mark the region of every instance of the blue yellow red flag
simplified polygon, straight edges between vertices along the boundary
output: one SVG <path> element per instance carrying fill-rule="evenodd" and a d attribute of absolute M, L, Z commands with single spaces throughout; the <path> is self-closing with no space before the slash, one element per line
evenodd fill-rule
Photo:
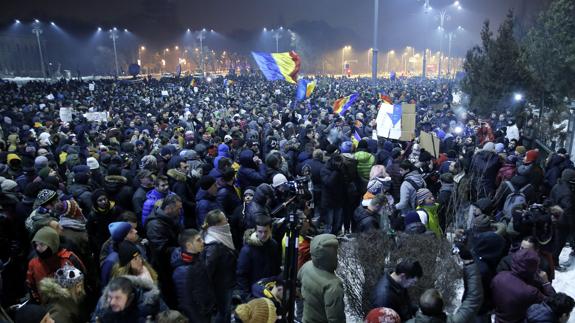
<path fill-rule="evenodd" d="M 266 79 L 271 81 L 276 80 L 285 80 L 288 82 L 296 84 L 297 80 L 297 74 L 299 73 L 301 61 L 299 55 L 293 51 L 289 51 L 291 52 L 277 53 L 251 52 L 253 57 Z"/>
<path fill-rule="evenodd" d="M 380 100 L 388 104 L 393 104 L 393 100 L 389 96 L 382 93 L 380 93 L 379 96 Z"/>
<path fill-rule="evenodd" d="M 333 107 L 333 113 L 335 114 L 339 114 L 340 116 L 344 114 L 354 102 L 357 98 L 359 94 L 356 93 L 345 97 L 343 97 L 335 101 Z"/>

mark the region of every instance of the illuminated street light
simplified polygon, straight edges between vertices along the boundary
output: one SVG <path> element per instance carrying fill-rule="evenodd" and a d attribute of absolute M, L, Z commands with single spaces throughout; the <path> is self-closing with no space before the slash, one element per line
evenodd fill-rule
<path fill-rule="evenodd" d="M 124 32 L 128 32 L 128 29 L 124 29 Z"/>
<path fill-rule="evenodd" d="M 520 93 L 515 93 L 514 96 L 514 100 L 517 102 L 519 102 L 523 100 L 523 95 Z"/>
<path fill-rule="evenodd" d="M 263 29 L 264 32 L 267 32 L 267 28 L 265 26 Z"/>
<path fill-rule="evenodd" d="M 55 26 L 56 24 L 54 22 L 50 22 L 50 25 Z"/>
<path fill-rule="evenodd" d="M 22 23 L 19 21 L 21 20 L 16 19 L 15 18 L 15 23 L 18 24 Z"/>
<path fill-rule="evenodd" d="M 40 56 L 40 60 L 42 73 L 43 77 L 46 78 L 46 71 L 44 65 L 44 60 L 41 43 L 40 40 L 40 36 L 43 32 L 44 31 L 40 28 L 39 21 L 36 19 L 35 21 L 36 23 L 32 31 L 36 36 L 37 40 L 38 48 Z"/>
<path fill-rule="evenodd" d="M 344 57 L 345 53 L 345 50 L 350 50 L 351 48 L 351 46 L 347 45 L 342 48 L 342 77 L 345 73 L 345 61 Z"/>
<path fill-rule="evenodd" d="M 99 27 L 98 26 L 97 31 L 102 31 L 102 29 L 103 28 Z"/>
<path fill-rule="evenodd" d="M 38 24 L 39 23 L 41 22 L 37 19 L 35 19 L 34 22 Z"/>
<path fill-rule="evenodd" d="M 175 50 L 179 50 L 179 46 L 175 46 L 175 48 L 174 46 Z"/>
<path fill-rule="evenodd" d="M 141 49 L 143 51 L 146 49 L 145 46 L 141 46 L 140 50 Z"/>
<path fill-rule="evenodd" d="M 120 76 L 119 75 L 119 72 L 117 55 L 117 51 L 116 42 L 119 37 L 117 32 L 117 28 L 115 26 L 112 31 L 110 33 L 110 38 L 112 39 L 113 43 L 114 55 L 115 61 L 116 77 Z"/>

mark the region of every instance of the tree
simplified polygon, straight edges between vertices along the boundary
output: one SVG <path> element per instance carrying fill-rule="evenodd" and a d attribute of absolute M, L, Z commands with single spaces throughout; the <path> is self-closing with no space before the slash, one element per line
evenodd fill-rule
<path fill-rule="evenodd" d="M 575 0 L 554 0 L 546 11 L 541 14 L 536 24 L 529 32 L 523 44 L 523 53 L 522 58 L 536 82 L 541 96 L 550 93 L 556 103 L 560 103 L 566 97 L 571 98 L 575 97 L 575 60 Z"/>
<path fill-rule="evenodd" d="M 511 10 L 498 30 L 497 38 L 494 39 L 487 20 L 484 25 L 481 32 L 482 46 L 475 46 L 467 52 L 464 68 L 466 75 L 463 81 L 463 88 L 470 96 L 470 106 L 480 114 L 485 115 L 495 110 L 501 111 L 509 107 L 511 103 L 511 93 L 519 90 L 523 91 L 530 88 L 531 81 L 529 74 L 522 61 L 520 48 L 513 34 L 513 14 Z"/>

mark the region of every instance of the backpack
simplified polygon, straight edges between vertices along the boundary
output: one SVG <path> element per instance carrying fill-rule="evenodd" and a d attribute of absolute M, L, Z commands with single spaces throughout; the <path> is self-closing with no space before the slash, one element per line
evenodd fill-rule
<path fill-rule="evenodd" d="M 521 205 L 526 206 L 528 205 L 527 200 L 525 193 L 527 190 L 531 188 L 531 184 L 526 185 L 520 189 L 516 189 L 510 181 L 505 181 L 505 185 L 506 184 L 512 193 L 508 194 L 505 200 L 503 208 L 503 214 L 505 218 L 510 219 L 512 218 L 512 212 L 516 207 Z"/>

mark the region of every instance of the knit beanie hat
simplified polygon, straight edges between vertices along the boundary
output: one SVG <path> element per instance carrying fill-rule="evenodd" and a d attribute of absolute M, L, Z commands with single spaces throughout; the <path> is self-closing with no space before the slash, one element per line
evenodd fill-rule
<path fill-rule="evenodd" d="M 50 168 L 46 166 L 46 167 L 41 168 L 37 173 L 40 178 L 45 179 L 49 176 L 50 170 Z"/>
<path fill-rule="evenodd" d="M 433 195 L 429 189 L 425 188 L 418 189 L 416 195 L 417 205 L 422 205 L 426 199 L 433 197 Z"/>
<path fill-rule="evenodd" d="M 17 188 L 17 184 L 15 181 L 8 179 L 6 179 L 2 181 L 0 186 L 2 192 L 9 192 L 14 190 Z"/>
<path fill-rule="evenodd" d="M 526 154 L 524 160 L 525 163 L 530 163 L 534 162 L 538 159 L 539 155 L 539 151 L 536 149 L 534 150 L 528 150 Z"/>
<path fill-rule="evenodd" d="M 15 322 L 22 323 L 37 323 L 41 322 L 48 313 L 48 312 L 43 306 L 34 304 L 28 303 L 17 310 L 15 317 Z"/>
<path fill-rule="evenodd" d="M 44 156 L 39 156 L 35 158 L 34 163 L 34 167 L 37 171 L 47 166 L 48 166 L 48 158 L 47 158 Z"/>
<path fill-rule="evenodd" d="M 66 264 L 55 272 L 54 277 L 57 283 L 64 288 L 68 288 L 72 287 L 76 285 L 84 280 L 84 276 L 82 272 L 78 269 L 68 264 Z"/>
<path fill-rule="evenodd" d="M 365 323 L 400 323 L 401 319 L 397 312 L 390 308 L 381 307 L 379 308 L 375 308 L 370 311 L 365 319 Z"/>
<path fill-rule="evenodd" d="M 216 183 L 216 181 L 214 177 L 207 175 L 201 177 L 198 184 L 199 184 L 200 188 L 204 190 L 208 190 L 210 187 Z"/>
<path fill-rule="evenodd" d="M 340 147 L 340 152 L 343 153 L 351 153 L 353 148 L 353 145 L 351 141 L 346 141 L 342 143 Z"/>
<path fill-rule="evenodd" d="M 64 201 L 62 203 L 57 206 L 58 210 L 57 211 L 59 212 L 60 216 L 64 216 L 70 218 L 76 219 L 79 218 L 83 218 L 83 214 L 81 209 L 76 201 L 72 199 Z"/>
<path fill-rule="evenodd" d="M 521 155 L 525 154 L 526 152 L 526 148 L 523 146 L 517 146 L 515 150 L 516 154 Z"/>
<path fill-rule="evenodd" d="M 280 186 L 288 181 L 284 174 L 279 173 L 274 176 L 273 177 L 272 181 L 272 185 L 274 188 Z"/>
<path fill-rule="evenodd" d="M 129 241 L 123 241 L 119 244 L 118 251 L 119 259 L 119 263 L 121 267 L 126 266 L 131 260 L 137 256 L 140 252 L 136 245 L 133 243 Z"/>
<path fill-rule="evenodd" d="M 245 196 L 247 194 L 251 194 L 252 196 L 256 193 L 255 192 L 253 189 L 249 188 L 245 190 L 243 194 Z"/>
<path fill-rule="evenodd" d="M 57 197 L 57 193 L 55 191 L 47 189 L 42 189 L 38 194 L 37 196 L 34 204 L 40 206 L 45 204 Z"/>
<path fill-rule="evenodd" d="M 88 157 L 86 161 L 86 165 L 90 168 L 90 170 L 98 169 L 100 167 L 98 162 L 96 158 L 92 157 Z"/>
<path fill-rule="evenodd" d="M 478 216 L 473 219 L 473 226 L 476 230 L 483 231 L 489 230 L 491 226 L 490 220 L 488 216 L 482 214 Z"/>
<path fill-rule="evenodd" d="M 504 152 L 504 149 L 505 147 L 503 143 L 499 143 L 495 144 L 495 152 L 498 154 Z"/>
<path fill-rule="evenodd" d="M 411 211 L 407 213 L 404 219 L 404 222 L 405 226 L 406 226 L 412 223 L 421 222 L 421 219 L 419 215 L 416 211 Z"/>
<path fill-rule="evenodd" d="M 277 318 L 275 306 L 271 300 L 261 297 L 263 298 L 258 298 L 251 301 L 246 304 L 242 304 L 236 307 L 235 313 L 240 320 L 244 323 L 275 323 Z"/>
<path fill-rule="evenodd" d="M 132 228 L 131 224 L 127 222 L 113 222 L 108 225 L 108 227 L 112 240 L 115 242 L 119 242 L 123 241 Z"/>
<path fill-rule="evenodd" d="M 359 149 L 363 149 L 367 150 L 368 148 L 368 144 L 366 140 L 363 139 L 359 141 L 357 147 L 358 151 Z"/>

